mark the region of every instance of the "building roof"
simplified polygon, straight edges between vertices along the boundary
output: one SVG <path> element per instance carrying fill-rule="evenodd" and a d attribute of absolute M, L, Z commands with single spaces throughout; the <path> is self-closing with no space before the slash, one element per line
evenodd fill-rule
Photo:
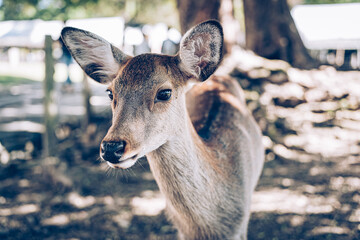
<path fill-rule="evenodd" d="M 291 11 L 292 16 L 301 37 L 305 45 L 309 49 L 360 49 L 360 29 L 358 25 L 360 22 L 360 3 L 350 3 L 346 4 L 334 4 L 312 5 L 296 5 Z"/>
<path fill-rule="evenodd" d="M 44 44 L 45 35 L 51 35 L 53 39 L 58 39 L 63 25 L 62 21 L 44 21 L 38 19 L 38 20 L 11 21 L 4 21 L 0 22 L 0 47 L 16 47 L 39 48 L 43 48 Z"/>
<path fill-rule="evenodd" d="M 59 39 L 61 31 L 65 24 L 61 21 L 45 21 L 37 19 L 38 20 L 10 21 L 0 21 L 0 48 L 9 47 L 44 48 L 44 43 L 45 35 L 51 35 L 53 40 Z M 76 27 L 90 31 L 100 35 L 117 46 L 121 46 L 123 37 L 124 21 L 122 17 L 109 17 L 105 18 L 95 18 L 71 20 L 67 21 L 66 26 L 71 26 Z"/>

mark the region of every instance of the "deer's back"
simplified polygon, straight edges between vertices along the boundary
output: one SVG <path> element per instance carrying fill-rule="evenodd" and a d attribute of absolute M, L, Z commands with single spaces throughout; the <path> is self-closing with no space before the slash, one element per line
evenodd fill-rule
<path fill-rule="evenodd" d="M 263 149 L 261 139 L 261 133 L 255 121 L 246 106 L 243 92 L 239 84 L 234 78 L 213 76 L 206 81 L 193 87 L 187 94 L 187 108 L 193 124 L 198 134 L 208 146 L 214 150 L 222 163 L 235 171 L 240 169 L 244 172 L 250 172 L 254 174 L 247 179 L 253 183 L 249 185 L 254 187 L 260 174 L 263 163 Z"/>

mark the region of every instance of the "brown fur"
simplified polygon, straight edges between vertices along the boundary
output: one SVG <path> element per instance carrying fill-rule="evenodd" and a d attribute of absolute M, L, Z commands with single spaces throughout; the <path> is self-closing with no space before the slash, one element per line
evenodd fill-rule
<path fill-rule="evenodd" d="M 118 159 L 118 163 L 107 163 L 113 168 L 127 168 L 132 166 L 138 158 L 146 155 L 152 171 L 161 191 L 167 199 L 167 213 L 178 230 L 180 239 L 246 239 L 247 228 L 250 212 L 251 197 L 261 172 L 264 157 L 260 130 L 246 108 L 241 88 L 234 79 L 227 77 L 210 77 L 220 62 L 222 52 L 222 30 L 218 22 L 210 21 L 196 26 L 187 33 L 181 43 L 180 52 L 177 56 L 168 56 L 152 54 L 145 54 L 131 58 L 98 37 L 81 30 L 72 29 L 63 31 L 63 37 L 73 54 L 82 53 L 75 58 L 90 76 L 96 76 L 98 82 L 107 82 L 113 94 L 112 108 L 113 114 L 113 123 L 103 141 L 110 142 L 125 142 L 126 146 L 123 154 Z M 84 57 L 85 47 L 80 44 L 84 40 L 87 46 L 93 44 L 103 53 L 114 57 L 101 56 L 100 62 L 92 62 Z M 164 101 L 157 100 L 157 92 L 171 89 L 171 98 Z M 188 92 L 190 81 L 201 81 L 208 80 L 195 86 Z M 88 52 L 90 60 L 96 59 L 96 54 L 91 48 Z M 110 82 L 108 72 L 116 77 Z M 103 61 L 110 61 L 109 66 Z M 119 66 L 113 64 L 118 61 Z"/>

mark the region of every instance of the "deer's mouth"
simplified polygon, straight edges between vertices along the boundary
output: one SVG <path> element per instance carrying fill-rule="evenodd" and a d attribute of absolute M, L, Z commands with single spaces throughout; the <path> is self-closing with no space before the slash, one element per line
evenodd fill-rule
<path fill-rule="evenodd" d="M 121 160 L 117 163 L 113 163 L 107 162 L 107 163 L 111 168 L 120 169 L 126 169 L 131 167 L 135 164 L 138 159 L 138 155 L 136 153 L 135 155 L 129 158 L 122 160 Z"/>

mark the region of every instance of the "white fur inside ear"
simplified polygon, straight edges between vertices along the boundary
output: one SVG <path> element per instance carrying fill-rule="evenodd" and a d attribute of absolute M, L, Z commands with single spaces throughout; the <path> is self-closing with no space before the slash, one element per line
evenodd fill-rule
<path fill-rule="evenodd" d="M 192 41 L 186 46 L 182 46 L 180 53 L 180 56 L 185 67 L 188 72 L 197 77 L 199 77 L 201 73 L 201 62 L 205 63 L 210 61 L 210 53 L 207 52 L 206 47 L 202 38 L 200 37 Z"/>
<path fill-rule="evenodd" d="M 208 71 L 213 71 L 212 68 L 216 67 L 219 63 L 221 59 L 222 44 L 223 40 L 222 38 L 222 34 L 219 29 L 215 26 L 211 24 L 200 24 L 187 32 L 184 36 L 180 44 L 180 51 L 179 51 L 181 62 L 182 68 L 187 72 L 191 74 L 197 78 L 199 78 L 201 74 L 208 65 L 212 65 Z"/>

